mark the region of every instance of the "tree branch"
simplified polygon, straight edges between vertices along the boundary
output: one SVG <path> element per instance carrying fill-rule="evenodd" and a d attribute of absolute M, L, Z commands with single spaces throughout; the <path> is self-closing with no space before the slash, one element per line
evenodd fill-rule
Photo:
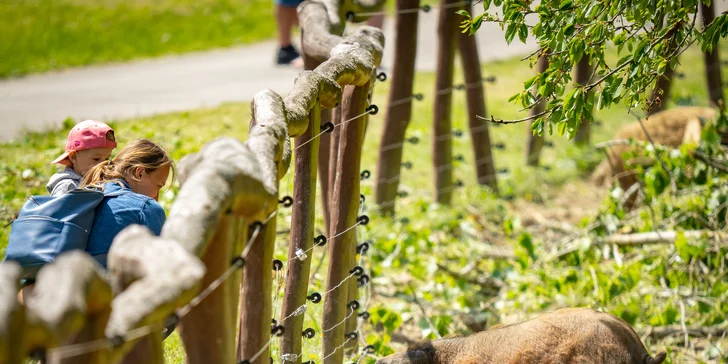
<path fill-rule="evenodd" d="M 526 118 L 511 120 L 502 120 L 504 119 L 497 120 L 491 115 L 490 119 L 477 115 L 475 116 L 479 119 L 491 122 L 497 124 L 514 124 L 532 120 L 534 120 L 542 116 L 553 113 L 551 110 L 547 110 L 540 113 L 526 117 Z"/>
<path fill-rule="evenodd" d="M 677 238 L 678 232 L 674 231 L 654 231 L 652 232 L 629 234 L 620 234 L 608 236 L 604 239 L 604 243 L 625 246 L 636 246 L 656 244 L 673 244 Z M 690 231 L 683 231 L 684 237 L 688 239 L 697 239 L 703 237 L 703 236 L 716 239 L 723 242 L 728 236 L 724 233 L 716 231 L 704 230 L 692 230 Z"/>

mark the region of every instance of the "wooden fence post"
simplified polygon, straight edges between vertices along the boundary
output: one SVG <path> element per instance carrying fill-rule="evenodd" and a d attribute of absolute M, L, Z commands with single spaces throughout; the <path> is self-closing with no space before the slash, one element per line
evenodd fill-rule
<path fill-rule="evenodd" d="M 331 151 L 332 138 L 330 133 L 325 133 L 319 137 L 319 143 L 318 158 L 319 162 L 317 162 L 321 196 L 321 210 L 324 217 L 325 231 L 328 232 L 330 225 L 330 199 L 332 187 L 329 183 L 330 179 L 329 175 L 334 172 L 330 169 L 329 162 Z M 332 122 L 332 110 L 321 110 L 320 125 L 324 125 L 329 122 Z"/>
<path fill-rule="evenodd" d="M 717 106 L 720 100 L 724 100 L 724 96 L 721 70 L 720 53 L 718 45 L 716 45 L 711 52 L 703 52 L 704 58 L 707 86 L 708 84 L 708 91 L 711 101 Z M 700 9 L 703 20 L 703 29 L 707 29 L 713 21 L 715 17 L 715 1 L 711 1 L 707 6 L 705 1 L 700 1 Z"/>
<path fill-rule="evenodd" d="M 8 364 L 23 364 L 27 355 L 25 340 L 26 335 L 25 308 L 19 302 L 17 298 L 21 273 L 21 268 L 16 262 L 3 262 L 0 266 L 0 362 Z"/>
<path fill-rule="evenodd" d="M 187 356 L 187 364 L 198 364 L 212 362 L 233 362 L 235 358 L 235 347 L 237 307 L 237 299 L 231 302 L 229 298 L 238 296 L 239 279 L 235 280 L 230 279 L 215 290 L 208 297 L 181 319 L 181 323 L 179 331 L 185 345 Z M 201 287 L 206 287 L 230 267 L 232 258 L 235 254 L 234 249 L 237 240 L 248 236 L 244 235 L 239 237 L 234 234 L 238 231 L 238 218 L 227 212 L 220 219 L 216 231 L 202 260 L 207 269 L 201 283 Z M 204 341 L 205 345 L 199 345 L 198 341 Z M 239 277 L 241 273 L 233 274 Z"/>
<path fill-rule="evenodd" d="M 274 242 L 276 235 L 276 219 L 273 218 L 261 229 L 256 238 L 251 241 L 252 247 L 249 251 L 244 269 L 243 282 L 241 291 L 239 337 L 237 353 L 237 360 L 251 360 L 250 364 L 268 364 L 270 360 L 269 349 L 264 347 L 271 337 L 272 307 L 272 275 Z M 254 360 L 250 359 L 260 351 L 264 351 Z M 255 232 L 254 228 L 249 228 L 249 233 L 251 237 Z"/>
<path fill-rule="evenodd" d="M 360 197 L 360 173 L 361 151 L 365 127 L 365 123 L 358 119 L 350 120 L 365 112 L 371 80 L 364 85 L 357 87 L 349 86 L 345 87 L 342 105 L 342 120 L 350 121 L 342 126 L 336 180 L 332 202 L 332 226 L 339 236 L 331 236 L 329 243 L 329 267 L 326 287 L 328 292 L 325 296 L 323 319 L 323 346 L 324 364 L 340 364 L 343 360 L 344 351 L 342 347 L 345 341 L 344 320 L 348 312 L 348 290 L 344 280 L 351 275 L 351 271 L 354 266 L 351 253 L 355 246 L 355 233 L 353 229 L 346 231 L 357 223 Z"/>
<path fill-rule="evenodd" d="M 328 167 L 329 173 L 328 178 L 329 194 L 328 198 L 329 208 L 328 206 L 329 216 L 332 217 L 334 185 L 335 185 L 336 181 L 338 163 L 339 149 L 339 143 L 341 131 L 339 125 L 341 122 L 342 114 L 341 106 L 336 106 L 332 111 L 332 116 L 331 121 L 335 127 L 333 132 L 329 133 L 330 152 L 329 153 Z M 326 227 L 327 236 L 333 236 L 333 218 L 328 221 L 328 225 Z"/>
<path fill-rule="evenodd" d="M 454 64 L 455 39 L 458 35 L 458 27 L 457 8 L 453 5 L 459 0 L 440 0 L 440 8 L 438 18 L 438 47 L 433 122 L 433 153 L 435 201 L 442 204 L 450 204 L 453 193 L 452 149 L 451 120 L 452 94 Z"/>
<path fill-rule="evenodd" d="M 528 133 L 526 151 L 526 157 L 527 165 L 532 166 L 538 166 L 542 149 L 544 144 L 544 136 L 534 135 L 529 124 L 526 132 Z M 542 73 L 548 69 L 549 63 L 548 59 L 544 54 L 538 59 L 537 72 Z M 536 115 L 542 113 L 545 109 L 545 104 L 543 101 L 536 104 L 529 112 L 530 116 Z M 538 85 L 534 85 L 532 91 L 535 97 L 539 97 L 538 92 Z"/>
<path fill-rule="evenodd" d="M 394 215 L 400 173 L 406 129 L 411 119 L 413 90 L 418 27 L 418 12 L 401 13 L 401 11 L 419 8 L 420 0 L 397 0 L 397 13 L 395 23 L 394 57 L 388 106 L 383 127 L 375 177 L 375 200 L 381 212 L 386 215 Z"/>
<path fill-rule="evenodd" d="M 478 118 L 478 116 L 486 117 L 485 93 L 476 39 L 474 35 L 464 34 L 458 34 L 461 63 L 464 71 L 464 77 L 466 86 L 469 123 L 477 180 L 480 185 L 486 185 L 497 193 L 498 189 L 488 125 L 486 121 Z M 466 5 L 466 11 L 472 14 L 472 5 Z"/>
<path fill-rule="evenodd" d="M 576 66 L 575 79 L 574 78 L 575 83 L 582 85 L 590 84 L 593 71 L 593 67 L 589 63 L 591 58 L 587 55 L 584 55 L 579 61 Z M 578 145 L 586 145 L 590 143 L 591 118 L 586 118 L 581 121 L 578 130 L 574 138 L 574 143 Z M 592 110 L 589 110 L 590 115 Z"/>
<path fill-rule="evenodd" d="M 284 326 L 285 331 L 281 344 L 281 354 L 291 354 L 298 355 L 302 354 L 302 336 L 304 316 L 292 314 L 306 302 L 311 264 L 311 257 L 301 260 L 296 257 L 296 252 L 300 249 L 305 252 L 312 248 L 314 243 L 316 184 L 316 167 L 318 163 L 319 139 L 311 139 L 320 132 L 321 124 L 321 105 L 317 102 L 309 114 L 309 126 L 303 134 L 295 139 L 294 145 L 299 148 L 295 152 L 294 183 L 291 228 L 291 238 L 289 247 L 284 299 L 279 323 Z M 301 363 L 300 356 L 293 363 Z M 327 175 L 322 175 L 321 180 L 328 179 Z M 282 319 L 291 316 L 284 323 Z M 306 255 L 313 256 L 312 251 Z"/>

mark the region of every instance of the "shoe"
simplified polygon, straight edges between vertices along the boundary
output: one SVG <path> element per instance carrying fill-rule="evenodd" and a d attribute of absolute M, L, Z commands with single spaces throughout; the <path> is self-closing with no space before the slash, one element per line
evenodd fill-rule
<path fill-rule="evenodd" d="M 291 45 L 285 47 L 281 47 L 278 52 L 276 61 L 277 65 L 288 65 L 292 63 L 296 59 L 300 58 L 300 53 Z"/>

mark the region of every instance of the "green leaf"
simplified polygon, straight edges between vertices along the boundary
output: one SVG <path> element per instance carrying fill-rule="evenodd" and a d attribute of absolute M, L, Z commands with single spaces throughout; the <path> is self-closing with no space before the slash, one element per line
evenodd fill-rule
<path fill-rule="evenodd" d="M 520 24 L 518 32 L 519 38 L 522 41 L 520 42 L 526 43 L 527 38 L 528 34 L 528 28 L 526 24 Z"/>
<path fill-rule="evenodd" d="M 559 6 L 559 10 L 567 10 L 571 9 L 572 5 L 572 0 L 562 0 L 561 4 Z"/>
<path fill-rule="evenodd" d="M 507 44 L 510 44 L 515 36 L 518 24 L 514 23 L 509 23 L 507 27 L 505 37 Z"/>
<path fill-rule="evenodd" d="M 471 17 L 468 11 L 464 10 L 461 9 L 461 10 L 456 11 L 456 14 L 458 14 L 462 16 L 467 17 L 469 20 Z"/>

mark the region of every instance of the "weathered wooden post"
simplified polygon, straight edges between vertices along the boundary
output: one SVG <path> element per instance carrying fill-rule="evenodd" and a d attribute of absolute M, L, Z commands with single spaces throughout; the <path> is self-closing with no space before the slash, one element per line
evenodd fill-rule
<path fill-rule="evenodd" d="M 544 136 L 534 135 L 529 125 L 527 130 L 528 134 L 526 150 L 526 161 L 528 166 L 538 166 L 542 149 L 544 144 Z M 545 72 L 548 68 L 549 63 L 548 59 L 544 54 L 538 59 L 537 71 L 539 74 Z M 530 116 L 533 116 L 542 113 L 545 109 L 545 102 L 542 101 L 537 103 L 529 112 Z M 538 86 L 536 83 L 533 87 L 533 93 L 536 98 L 541 97 L 538 93 Z"/>
<path fill-rule="evenodd" d="M 16 262 L 5 262 L 0 264 L 0 363 L 7 364 L 23 364 L 27 355 L 25 341 L 26 335 L 25 308 L 18 302 L 17 295 L 20 287 L 19 284 L 21 273 L 21 268 Z"/>
<path fill-rule="evenodd" d="M 713 104 L 719 105 L 719 101 L 724 99 L 722 80 L 720 54 L 719 48 L 717 45 L 709 52 L 703 52 L 704 58 L 707 86 L 708 84 L 708 93 Z M 706 5 L 706 1 L 700 1 L 700 9 L 703 21 L 704 30 L 711 25 L 715 17 L 715 1 L 710 1 L 710 3 Z"/>
<path fill-rule="evenodd" d="M 294 315 L 295 311 L 305 304 L 306 300 L 311 263 L 311 258 L 298 259 L 296 253 L 299 249 L 305 252 L 312 248 L 314 243 L 316 187 L 316 166 L 318 162 L 319 140 L 314 138 L 321 128 L 321 105 L 317 102 L 309 114 L 309 121 L 307 130 L 294 140 L 295 152 L 293 201 L 291 227 L 291 238 L 289 246 L 284 298 L 281 312 L 280 323 L 286 328 L 281 344 L 281 355 L 287 354 L 300 355 L 302 348 L 303 315 Z M 300 363 L 302 358 L 298 357 L 293 363 Z M 328 179 L 328 175 L 322 175 L 321 180 Z M 291 316 L 284 323 L 283 319 Z M 312 255 L 312 252 L 306 254 Z"/>
<path fill-rule="evenodd" d="M 498 191 L 496 175 L 488 126 L 486 121 L 476 116 L 486 116 L 485 94 L 476 39 L 474 35 L 464 34 L 459 34 L 458 38 L 461 62 L 463 68 L 466 87 L 469 123 L 477 180 L 479 184 L 490 187 L 494 192 Z M 466 5 L 465 10 L 472 14 L 472 5 Z"/>
<path fill-rule="evenodd" d="M 400 174 L 405 135 L 407 127 L 411 119 L 413 90 L 418 28 L 418 12 L 403 12 L 401 11 L 419 8 L 420 0 L 397 0 L 397 13 L 395 21 L 394 59 L 392 71 L 390 77 L 391 83 L 388 106 L 384 121 L 375 177 L 375 200 L 383 214 L 390 215 L 394 214 L 399 181 L 396 177 Z"/>
<path fill-rule="evenodd" d="M 318 158 L 321 162 L 317 162 L 318 168 L 318 177 L 321 188 L 321 210 L 324 217 L 325 231 L 328 231 L 330 224 L 330 198 L 332 189 L 329 184 L 330 176 L 330 168 L 329 163 L 331 152 L 331 147 L 332 139 L 330 133 L 325 133 L 319 137 L 319 143 Z M 320 125 L 325 125 L 332 121 L 333 110 L 321 110 Z"/>
<path fill-rule="evenodd" d="M 438 44 L 435 93 L 433 119 L 433 153 L 435 201 L 446 205 L 451 202 L 454 186 L 452 168 L 447 168 L 452 162 L 451 115 L 454 62 L 454 54 L 458 29 L 457 9 L 455 5 L 459 0 L 440 0 L 440 8 L 438 18 Z"/>
<path fill-rule="evenodd" d="M 593 67 L 589 64 L 590 60 L 590 56 L 584 55 L 579 61 L 576 66 L 575 77 L 574 82 L 583 86 L 587 85 L 591 82 L 591 78 L 593 71 Z M 581 122 L 578 130 L 574 138 L 575 145 L 585 145 L 589 144 L 590 138 L 591 118 L 584 118 Z M 590 115 L 592 110 L 589 110 Z"/>
<path fill-rule="evenodd" d="M 360 173 L 361 151 L 365 127 L 365 123 L 354 118 L 364 113 L 367 107 L 367 98 L 371 81 L 367 81 L 364 85 L 355 86 L 347 86 L 344 91 L 342 106 L 342 120 L 351 121 L 341 126 L 340 146 L 337 170 L 338 177 L 334 186 L 334 193 L 332 201 L 332 228 L 338 233 L 330 238 L 329 253 L 330 261 L 326 286 L 328 292 L 325 296 L 323 323 L 322 328 L 324 332 L 323 350 L 324 364 L 338 364 L 342 362 L 344 352 L 342 346 L 346 339 L 343 322 L 347 314 L 348 306 L 348 291 L 345 279 L 350 276 L 354 265 L 351 258 L 355 245 L 355 232 L 350 228 L 357 224 L 360 196 Z"/>

